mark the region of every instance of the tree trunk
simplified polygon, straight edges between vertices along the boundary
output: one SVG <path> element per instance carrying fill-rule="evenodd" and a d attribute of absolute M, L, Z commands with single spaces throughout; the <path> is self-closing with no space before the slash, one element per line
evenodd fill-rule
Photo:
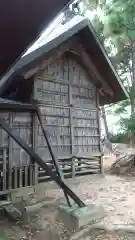
<path fill-rule="evenodd" d="M 103 122 L 105 129 L 105 134 L 107 139 L 109 140 L 109 134 L 107 122 L 105 109 L 103 105 L 101 108 L 101 114 L 103 121 Z"/>
<path fill-rule="evenodd" d="M 105 136 L 104 143 L 103 143 L 106 148 L 109 149 L 110 152 L 114 151 L 112 149 L 112 145 L 110 141 L 110 138 L 108 128 L 107 122 L 105 109 L 103 105 L 101 108 L 101 115 L 102 117 L 105 130 Z"/>
<path fill-rule="evenodd" d="M 131 97 L 130 95 L 131 99 L 131 120 L 134 126 L 135 118 L 135 43 L 133 44 L 132 45 L 132 82 Z M 133 129 L 131 131 L 131 141 L 132 147 L 135 147 L 135 131 L 133 126 Z"/>

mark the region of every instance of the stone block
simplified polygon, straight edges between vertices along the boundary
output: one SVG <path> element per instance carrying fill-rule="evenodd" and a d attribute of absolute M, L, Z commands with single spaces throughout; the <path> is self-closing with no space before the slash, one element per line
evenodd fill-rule
<path fill-rule="evenodd" d="M 20 188 L 15 190 L 11 192 L 11 198 L 10 196 L 12 203 L 17 203 L 23 200 L 24 201 L 28 204 L 30 204 L 31 200 L 31 195 L 34 194 L 34 188 L 32 187 L 23 187 L 25 188 Z"/>
<path fill-rule="evenodd" d="M 6 212 L 12 219 L 16 221 L 17 220 L 21 218 L 22 214 L 16 207 L 11 204 L 9 205 L 4 207 L 4 208 Z"/>
<path fill-rule="evenodd" d="M 17 189 L 11 192 L 11 201 L 14 203 L 22 201 L 22 200 L 26 202 L 26 205 L 30 205 L 32 202 L 33 204 L 39 201 L 45 200 L 46 198 L 46 185 L 41 183 L 42 184 L 38 184 L 34 186 L 26 187 Z"/>
<path fill-rule="evenodd" d="M 99 206 L 97 206 L 93 204 L 80 208 L 74 204 L 72 208 L 71 208 L 66 205 L 62 204 L 64 205 L 60 205 L 57 216 L 57 220 L 60 221 L 62 221 L 67 229 L 72 231 L 76 230 L 75 231 L 89 224 L 93 224 L 93 223 L 98 221 L 104 217 L 105 216 L 105 212 L 103 208 Z"/>

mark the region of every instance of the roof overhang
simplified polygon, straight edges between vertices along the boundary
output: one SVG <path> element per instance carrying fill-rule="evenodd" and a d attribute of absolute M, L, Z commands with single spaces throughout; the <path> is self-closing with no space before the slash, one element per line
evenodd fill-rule
<path fill-rule="evenodd" d="M 100 74 L 100 75 L 107 83 L 111 88 L 113 90 L 114 94 L 112 97 L 111 95 L 107 101 L 107 98 L 106 97 L 102 97 L 102 104 L 112 103 L 114 102 L 115 103 L 122 100 L 129 98 L 129 96 L 126 90 L 111 61 L 109 58 L 107 53 L 102 45 L 99 40 L 96 33 L 93 28 L 89 21 L 86 26 L 80 33 L 80 37 L 87 52 L 91 57 L 91 59 L 94 65 L 97 69 Z"/>
<path fill-rule="evenodd" d="M 20 59 L 6 75 L 1 79 L 0 84 L 0 93 L 1 97 L 2 95 L 7 88 L 10 88 L 10 83 L 14 80 L 14 76 L 17 72 L 17 74 L 22 74 L 23 70 L 28 68 L 36 64 L 39 59 L 44 58 L 42 57 L 48 53 L 48 52 L 57 47 L 62 43 L 67 41 L 70 37 L 76 36 L 80 39 L 87 53 L 102 79 L 108 84 L 113 91 L 114 94 L 110 96 L 106 96 L 106 95 L 101 97 L 100 102 L 101 105 L 116 102 L 128 98 L 128 94 L 125 89 L 111 62 L 108 57 L 108 56 L 97 37 L 93 28 L 89 22 L 89 21 L 85 19 L 74 26 L 67 31 L 38 49 Z"/>
<path fill-rule="evenodd" d="M 0 77 L 2 77 L 8 70 L 11 66 L 27 49 L 39 36 L 43 30 L 48 25 L 51 20 L 55 18 L 58 13 L 68 4 L 70 3 L 70 0 L 31 0 L 20 0 L 22 1 L 14 0 L 0 0 L 0 27 L 1 31 L 0 42 Z"/>

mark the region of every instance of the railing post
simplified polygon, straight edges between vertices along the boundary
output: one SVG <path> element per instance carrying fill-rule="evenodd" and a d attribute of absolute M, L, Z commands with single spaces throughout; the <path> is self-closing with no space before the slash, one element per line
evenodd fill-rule
<path fill-rule="evenodd" d="M 81 199 L 65 184 L 60 177 L 59 177 L 53 172 L 52 171 L 50 167 L 45 163 L 39 155 L 34 152 L 32 148 L 28 146 L 29 145 L 25 143 L 23 139 L 22 139 L 18 136 L 15 135 L 15 134 L 9 126 L 5 121 L 4 119 L 0 119 L 0 127 L 6 131 L 12 139 L 16 141 L 19 145 L 20 146 L 29 154 L 31 158 L 35 160 L 40 167 L 43 168 L 52 179 L 53 180 L 58 184 L 60 188 L 62 188 L 65 193 L 72 198 L 79 207 L 84 207 L 85 205 L 83 201 L 81 201 Z"/>

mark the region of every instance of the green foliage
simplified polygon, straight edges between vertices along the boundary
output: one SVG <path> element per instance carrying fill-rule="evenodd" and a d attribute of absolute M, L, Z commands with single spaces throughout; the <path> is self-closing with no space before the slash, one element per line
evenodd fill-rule
<path fill-rule="evenodd" d="M 121 129 L 120 127 L 121 131 L 123 131 L 129 133 L 135 132 L 135 116 L 127 117 L 129 116 L 125 117 L 121 117 L 119 122 Z"/>
<path fill-rule="evenodd" d="M 104 35 L 103 34 L 104 26 L 100 19 L 98 15 L 95 15 L 92 22 L 93 27 L 95 28 L 97 33 L 98 33 L 98 37 L 99 37 L 101 42 L 103 43 L 105 39 Z"/>
<path fill-rule="evenodd" d="M 135 132 L 135 116 L 131 116 L 128 121 L 128 131 L 131 132 Z"/>
<path fill-rule="evenodd" d="M 128 143 L 129 142 L 128 133 L 129 132 L 120 132 L 116 134 L 114 134 L 110 133 L 110 141 L 113 143 Z"/>
<path fill-rule="evenodd" d="M 129 46 L 125 46 L 122 50 L 122 51 L 119 52 L 115 55 L 111 57 L 111 59 L 113 63 L 118 71 L 121 70 L 124 74 L 126 71 L 130 71 L 131 69 L 130 70 L 131 66 L 130 62 L 131 60 L 131 48 L 130 50 Z"/>
<path fill-rule="evenodd" d="M 109 2 L 108 3 L 104 8 L 105 15 L 104 22 L 105 32 L 110 35 L 113 36 L 117 36 L 117 34 L 120 38 L 120 42 L 122 39 L 123 44 L 126 44 L 130 42 L 130 40 L 134 40 L 135 38 L 135 19 L 134 15 L 135 11 L 135 0 L 114 0 Z"/>
<path fill-rule="evenodd" d="M 130 1 L 128 0 L 113 0 L 112 2 L 107 4 L 105 13 L 104 30 L 104 34 L 106 34 L 106 36 L 111 36 L 113 41 L 116 46 L 118 50 L 118 54 L 114 57 L 113 62 L 115 65 L 118 71 L 121 72 L 121 78 L 125 84 L 126 78 L 122 76 L 128 72 L 129 74 L 128 79 L 127 77 L 128 82 L 127 84 L 128 90 L 130 94 L 130 100 L 124 101 L 117 105 L 117 107 L 115 110 L 115 114 L 120 115 L 121 115 L 120 122 L 121 129 L 126 132 L 131 132 L 131 133 L 135 132 L 135 110 L 134 112 L 135 107 L 135 103 L 134 98 L 135 100 L 135 93 L 134 95 L 135 89 L 133 89 L 135 79 L 134 72 L 132 72 L 132 64 L 135 65 L 135 63 L 132 57 L 131 57 L 133 53 L 133 46 L 135 39 L 135 0 Z M 130 115 L 129 111 L 130 107 L 132 110 Z"/>
<path fill-rule="evenodd" d="M 121 131 L 129 132 L 127 131 L 129 131 L 130 119 L 128 116 L 126 117 L 122 117 L 120 118 L 120 122 L 119 122 L 121 127 Z"/>
<path fill-rule="evenodd" d="M 107 49 L 107 51 L 109 54 L 113 52 L 113 44 L 117 50 L 117 54 L 110 57 L 123 83 L 130 95 L 130 99 L 114 105 L 114 107 L 109 107 L 106 112 L 120 116 L 120 122 L 119 122 L 122 132 L 127 133 L 131 132 L 135 132 L 135 91 L 134 86 L 135 78 L 134 73 L 132 68 L 132 64 L 135 65 L 135 63 L 133 60 L 133 53 L 134 49 L 133 47 L 135 43 L 135 0 L 112 0 L 108 1 L 104 1 L 100 4 L 97 0 L 95 8 L 101 7 L 99 8 L 102 9 L 102 17 L 97 14 L 93 20 L 93 25 L 99 36 L 102 42 Z M 108 39 L 112 39 L 110 45 L 106 47 L 106 43 Z M 88 6 L 88 2 L 91 2 L 91 0 L 87 0 L 87 8 Z"/>
<path fill-rule="evenodd" d="M 123 23 L 123 19 L 118 10 L 118 8 L 116 12 L 116 9 L 111 9 L 111 11 L 109 11 L 106 15 L 105 19 L 104 20 L 104 33 L 106 36 L 111 34 L 111 35 L 115 34 L 113 35 L 119 35 L 123 34 L 124 31 L 125 33 L 125 27 Z"/>
<path fill-rule="evenodd" d="M 118 115 L 122 113 L 123 114 L 127 114 L 129 111 L 130 110 L 126 108 L 130 107 L 130 101 L 131 100 L 127 99 L 123 101 L 122 101 L 116 105 L 116 106 L 114 110 L 114 114 Z"/>
<path fill-rule="evenodd" d="M 83 0 L 85 7 L 86 5 L 86 9 L 88 9 L 93 10 L 97 8 L 97 6 L 103 6 L 106 2 L 106 0 Z"/>

